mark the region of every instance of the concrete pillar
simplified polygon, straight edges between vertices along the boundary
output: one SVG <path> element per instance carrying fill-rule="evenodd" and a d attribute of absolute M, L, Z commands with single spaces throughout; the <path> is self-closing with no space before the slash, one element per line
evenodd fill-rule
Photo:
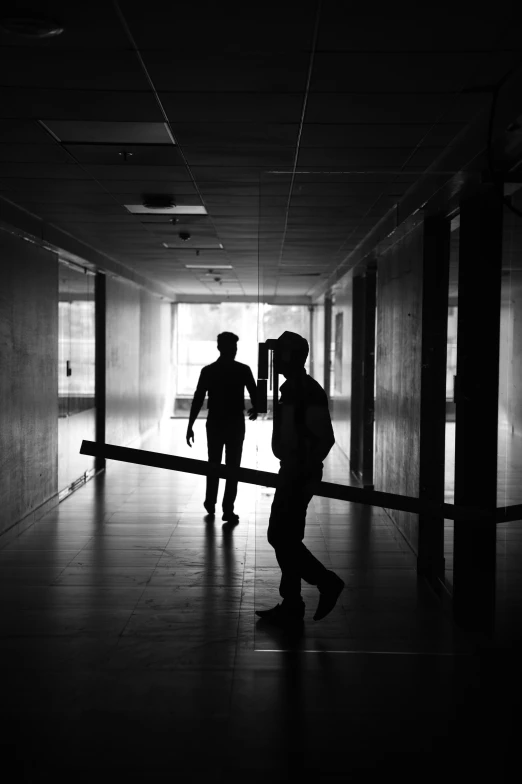
<path fill-rule="evenodd" d="M 443 504 L 444 498 L 447 337 L 450 233 L 450 221 L 443 218 L 427 216 L 424 222 L 423 242 L 421 379 L 419 497 L 424 500 Z M 439 590 L 444 579 L 444 515 L 436 516 L 421 514 L 419 518 L 419 529 L 417 571 L 428 579 L 435 590 Z"/>
<path fill-rule="evenodd" d="M 491 637 L 494 628 L 496 531 L 494 516 L 496 505 L 500 308 L 502 253 L 502 184 L 485 184 L 478 194 L 462 202 L 460 218 L 458 341 L 457 348 L 455 471 L 455 504 L 464 506 L 468 504 L 478 505 L 491 511 L 491 517 L 481 520 L 472 519 L 454 522 L 454 617 L 459 624 L 473 631 Z"/>
<path fill-rule="evenodd" d="M 376 269 L 374 265 L 367 269 L 364 275 L 353 277 L 352 342 L 352 380 L 351 403 L 350 457 L 351 469 L 365 487 L 373 488 L 373 452 L 375 353 L 375 313 L 376 291 Z"/>
<path fill-rule="evenodd" d="M 106 278 L 105 274 L 97 273 L 95 280 L 95 402 L 96 408 L 95 423 L 96 443 L 105 443 L 106 439 Z M 105 458 L 96 455 L 95 462 L 95 471 L 104 470 L 106 463 Z"/>
<path fill-rule="evenodd" d="M 332 297 L 326 294 L 324 302 L 324 379 L 323 386 L 329 401 L 331 392 L 330 388 L 331 370 L 331 348 L 332 326 Z"/>

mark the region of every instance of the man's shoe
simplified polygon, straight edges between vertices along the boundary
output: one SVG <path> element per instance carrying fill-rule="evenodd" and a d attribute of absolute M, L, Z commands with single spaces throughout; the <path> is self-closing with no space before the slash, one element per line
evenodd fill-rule
<path fill-rule="evenodd" d="M 332 611 L 345 585 L 344 581 L 333 572 L 329 572 L 328 577 L 324 585 L 321 586 L 318 606 L 313 619 L 317 621 L 322 619 Z"/>
<path fill-rule="evenodd" d="M 208 514 L 213 516 L 215 513 L 215 505 L 212 505 L 208 503 L 205 501 L 203 505 L 206 510 Z"/>
<path fill-rule="evenodd" d="M 230 523 L 237 524 L 239 523 L 239 516 L 233 512 L 227 512 L 223 512 L 222 520 Z"/>
<path fill-rule="evenodd" d="M 302 623 L 305 612 L 305 607 L 304 602 L 299 605 L 290 606 L 284 604 L 277 604 L 273 609 L 256 611 L 256 613 L 260 618 L 276 625 L 285 626 Z"/>

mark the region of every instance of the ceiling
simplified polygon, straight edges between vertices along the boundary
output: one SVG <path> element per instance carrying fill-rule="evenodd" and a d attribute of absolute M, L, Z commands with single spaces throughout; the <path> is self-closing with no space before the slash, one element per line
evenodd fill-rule
<path fill-rule="evenodd" d="M 137 2 L 122 0 L 115 2 L 39 2 L 30 7 L 62 24 L 64 33 L 47 39 L 32 39 L 1 30 L 0 194 L 146 278 L 163 284 L 176 296 L 316 296 L 362 239 L 491 100 L 491 90 L 520 57 L 520 30 L 500 4 L 468 14 L 455 3 L 437 4 L 437 14 L 424 14 L 421 5 L 372 4 L 371 13 L 349 15 L 347 2 L 266 2 L 262 4 Z M 184 207 L 204 206 L 207 215 L 179 215 L 175 226 L 168 214 L 132 214 L 124 205 L 141 205 L 146 194 L 165 194 Z M 10 3 L 10 16 L 28 4 Z M 187 270 L 185 264 L 202 264 L 202 269 Z M 232 266 L 209 273 L 215 264 Z"/>

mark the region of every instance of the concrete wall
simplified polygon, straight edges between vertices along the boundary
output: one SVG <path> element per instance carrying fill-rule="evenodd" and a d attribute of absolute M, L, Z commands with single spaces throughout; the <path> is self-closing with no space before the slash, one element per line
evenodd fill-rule
<path fill-rule="evenodd" d="M 130 444 L 159 422 L 165 412 L 165 406 L 172 406 L 170 383 L 171 335 L 171 305 L 123 280 L 108 277 L 107 284 L 106 415 L 106 442 L 123 446 Z"/>
<path fill-rule="evenodd" d="M 58 503 L 58 260 L 56 255 L 5 232 L 0 232 L 0 533 L 11 532 L 0 540 L 2 546 Z M 171 305 L 124 281 L 108 278 L 107 283 L 107 442 L 125 445 L 136 440 L 160 421 L 172 405 L 170 384 L 171 358 Z"/>
<path fill-rule="evenodd" d="M 512 331 L 511 370 L 511 380 L 509 396 L 510 402 L 510 419 L 513 431 L 517 436 L 522 436 L 522 274 L 518 272 L 515 291 L 513 301 L 512 313 L 513 325 Z"/>
<path fill-rule="evenodd" d="M 313 377 L 323 388 L 324 384 L 324 321 L 325 311 L 323 302 L 314 303 L 313 320 L 313 344 L 314 362 Z"/>
<path fill-rule="evenodd" d="M 499 371 L 499 424 L 518 436 L 522 436 L 522 230 L 520 218 L 506 209 L 504 213 L 503 257 L 503 271 L 501 297 L 500 362 Z"/>
<path fill-rule="evenodd" d="M 337 443 L 348 459 L 350 452 L 350 429 L 351 377 L 352 338 L 352 276 L 351 271 L 341 279 L 335 286 L 333 290 L 335 301 L 332 310 L 332 343 L 336 342 L 336 320 L 338 316 L 342 315 L 342 360 L 341 367 L 336 366 L 335 355 L 333 359 L 334 373 L 331 385 L 331 407 L 333 426 Z"/>
<path fill-rule="evenodd" d="M 0 534 L 22 519 L 28 524 L 57 502 L 57 453 L 58 394 L 57 387 L 58 340 L 58 260 L 54 254 L 2 231 L 0 235 L 0 263 L 1 275 L 0 298 Z"/>
<path fill-rule="evenodd" d="M 377 290 L 375 441 L 375 490 L 418 497 L 419 485 L 420 410 L 422 266 L 423 243 L 422 226 L 418 226 L 381 255 L 378 259 Z M 415 551 L 418 543 L 418 516 L 409 513 L 390 511 L 394 520 Z"/>

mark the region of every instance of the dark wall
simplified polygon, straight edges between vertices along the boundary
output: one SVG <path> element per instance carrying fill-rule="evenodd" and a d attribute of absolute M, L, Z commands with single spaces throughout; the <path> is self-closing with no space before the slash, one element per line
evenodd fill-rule
<path fill-rule="evenodd" d="M 136 440 L 162 418 L 166 404 L 170 403 L 169 396 L 171 329 L 170 305 L 123 280 L 108 277 L 107 286 L 106 413 L 106 442 L 124 446 Z"/>
<path fill-rule="evenodd" d="M 375 490 L 418 497 L 419 487 L 420 402 L 421 360 L 421 314 L 423 241 L 422 226 L 418 226 L 378 257 L 377 291 L 375 438 Z M 407 512 L 392 511 L 391 516 L 416 552 L 418 542 L 418 516 Z"/>
<path fill-rule="evenodd" d="M 37 509 L 57 501 L 57 433 L 58 411 L 57 373 L 58 353 L 58 260 L 54 254 L 4 232 L 0 232 L 0 523 L 0 533 L 23 519 L 33 519 Z"/>

